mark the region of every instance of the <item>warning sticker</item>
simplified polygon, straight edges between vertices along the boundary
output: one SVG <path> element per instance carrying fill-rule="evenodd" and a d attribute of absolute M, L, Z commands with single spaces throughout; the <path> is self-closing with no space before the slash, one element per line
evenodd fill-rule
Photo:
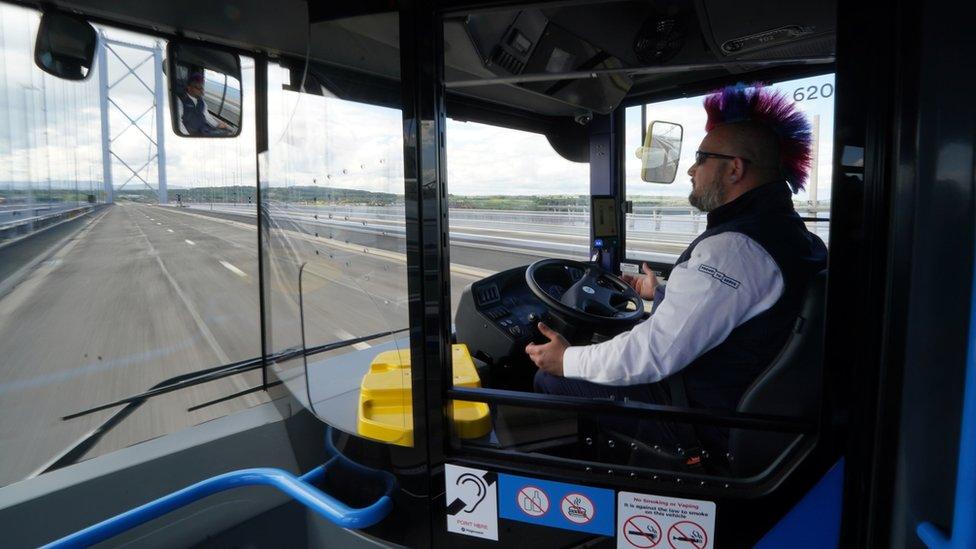
<path fill-rule="evenodd" d="M 614 494 L 612 490 L 506 474 L 500 474 L 498 480 L 499 514 L 500 518 L 544 526 L 585 532 L 607 536 L 613 536 Z"/>
<path fill-rule="evenodd" d="M 640 267 L 636 264 L 623 262 L 619 264 L 620 270 L 623 273 L 636 275 L 640 275 Z"/>
<path fill-rule="evenodd" d="M 539 517 L 548 512 L 549 506 L 549 501 L 548 494 L 543 490 L 535 486 L 527 485 L 519 490 L 517 497 L 519 509 L 531 517 Z"/>
<path fill-rule="evenodd" d="M 617 548 L 621 549 L 661 547 L 667 549 L 704 549 L 714 547 L 714 534 L 716 507 L 714 502 L 623 492 L 619 492 L 617 499 Z"/>
<path fill-rule="evenodd" d="M 592 501 L 584 495 L 576 493 L 571 493 L 563 497 L 561 507 L 564 517 L 571 522 L 578 524 L 585 524 L 593 520 L 595 513 L 595 507 Z"/>
<path fill-rule="evenodd" d="M 662 538 L 662 532 L 659 523 L 652 518 L 644 515 L 633 515 L 624 520 L 623 527 L 621 534 L 629 545 L 624 545 L 624 547 L 651 548 L 658 545 Z"/>
<path fill-rule="evenodd" d="M 498 541 L 497 473 L 447 464 L 445 468 L 446 499 L 447 505 L 447 531 L 496 541 Z"/>

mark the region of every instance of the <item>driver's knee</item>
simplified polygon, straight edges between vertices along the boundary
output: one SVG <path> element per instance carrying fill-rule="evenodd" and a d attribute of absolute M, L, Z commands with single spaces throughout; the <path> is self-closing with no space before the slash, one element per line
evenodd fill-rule
<path fill-rule="evenodd" d="M 535 392 L 539 393 L 552 394 L 552 381 L 548 378 L 553 378 L 556 377 L 547 374 L 541 370 L 537 370 L 533 380 L 533 388 Z"/>
<path fill-rule="evenodd" d="M 533 384 L 534 391 L 538 393 L 558 395 L 576 395 L 580 392 L 573 386 L 576 380 L 569 380 L 561 376 L 557 376 L 549 374 L 541 370 L 537 370 L 534 377 Z"/>
<path fill-rule="evenodd" d="M 568 396 L 591 397 L 606 397 L 606 390 L 594 384 L 582 380 L 570 379 L 561 376 L 557 376 L 546 373 L 539 369 L 535 375 L 533 383 L 534 391 L 538 393 Z"/>

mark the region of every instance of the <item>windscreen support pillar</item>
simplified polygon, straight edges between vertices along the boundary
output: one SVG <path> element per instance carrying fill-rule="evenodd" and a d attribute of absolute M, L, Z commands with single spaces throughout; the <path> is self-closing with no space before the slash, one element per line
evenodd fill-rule
<path fill-rule="evenodd" d="M 452 408 L 446 405 L 445 395 L 451 384 L 451 307 L 447 178 L 445 151 L 445 129 L 446 125 L 443 54 L 443 25 L 435 3 L 430 0 L 407 0 L 400 3 L 399 21 L 401 52 L 402 116 L 404 141 L 405 224 L 411 360 L 412 364 L 411 386 L 413 403 L 414 447 L 417 451 L 417 467 L 429 480 L 420 492 L 429 503 L 444 491 L 443 468 L 445 441 L 445 424 L 451 420 Z M 438 547 L 449 545 L 439 537 L 444 536 L 444 515 L 433 512 L 428 502 L 425 515 L 431 519 L 428 528 L 410 543 L 417 546 Z"/>
<path fill-rule="evenodd" d="M 624 218 L 622 197 L 623 181 L 623 160 L 622 149 L 623 109 L 619 109 L 608 115 L 595 115 L 589 125 L 589 132 L 590 196 L 612 196 L 615 200 L 617 215 L 617 242 L 622 244 L 624 240 Z M 600 266 L 611 272 L 619 272 L 619 262 L 622 257 L 620 245 L 605 242 L 599 247 L 595 247 L 594 223 L 590 222 L 590 235 L 591 257 L 595 257 Z"/>

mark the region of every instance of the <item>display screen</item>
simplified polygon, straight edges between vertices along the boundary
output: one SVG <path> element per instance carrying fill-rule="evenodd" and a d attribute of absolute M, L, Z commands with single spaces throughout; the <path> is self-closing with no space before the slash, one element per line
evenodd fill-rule
<path fill-rule="evenodd" d="M 593 197 L 591 206 L 592 224 L 595 238 L 612 238 L 618 236 L 618 228 L 615 204 L 613 197 Z"/>

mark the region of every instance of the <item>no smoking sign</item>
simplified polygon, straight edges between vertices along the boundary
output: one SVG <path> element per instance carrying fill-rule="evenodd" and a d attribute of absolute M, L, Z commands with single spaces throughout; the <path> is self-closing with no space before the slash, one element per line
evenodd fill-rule
<path fill-rule="evenodd" d="M 656 495 L 625 492 L 618 492 L 617 497 L 617 549 L 710 549 L 714 548 L 716 506 L 714 502 Z M 666 539 L 668 543 L 661 543 Z"/>
<path fill-rule="evenodd" d="M 669 543 L 673 549 L 704 549 L 708 542 L 708 536 L 704 529 L 696 523 L 689 521 L 682 521 L 674 524 L 668 529 L 668 539 Z"/>
<path fill-rule="evenodd" d="M 641 515 L 630 517 L 624 521 L 623 534 L 625 539 L 631 546 L 642 549 L 647 549 L 652 548 L 658 545 L 662 538 L 661 526 L 653 518 Z"/>

